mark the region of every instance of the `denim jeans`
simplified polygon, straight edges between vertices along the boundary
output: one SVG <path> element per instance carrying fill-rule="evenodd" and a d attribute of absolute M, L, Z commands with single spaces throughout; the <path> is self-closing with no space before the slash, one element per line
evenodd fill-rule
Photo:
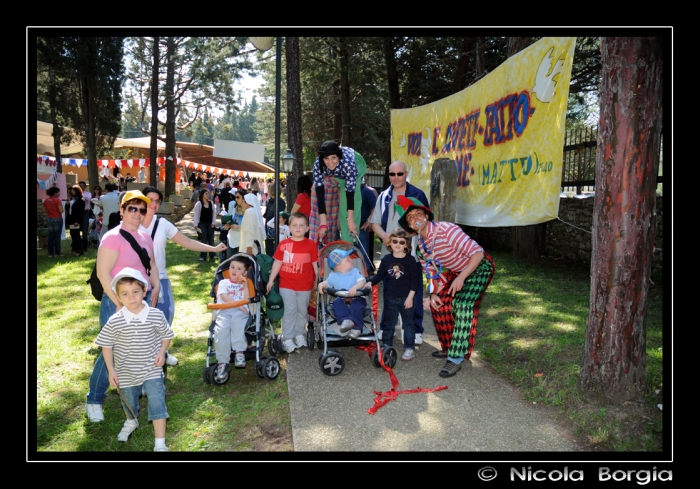
<path fill-rule="evenodd" d="M 139 415 L 139 397 L 143 390 L 147 397 L 148 402 L 147 406 L 148 414 L 148 420 L 151 421 L 162 419 L 166 419 L 169 417 L 165 402 L 165 389 L 163 377 L 160 378 L 147 380 L 141 385 L 122 388 L 121 391 L 124 399 L 121 402 L 128 419 L 132 419 L 132 412 L 137 419 Z M 125 399 L 131 408 L 131 412 L 124 402 Z"/>
<path fill-rule="evenodd" d="M 48 255 L 61 255 L 61 234 L 62 230 L 63 222 L 62 218 L 47 218 L 47 224 L 49 233 L 48 236 Z"/>
<path fill-rule="evenodd" d="M 406 297 L 388 297 L 384 296 L 384 307 L 383 311 L 385 320 L 385 327 L 382 331 L 382 341 L 385 346 L 393 346 L 393 338 L 399 315 L 401 316 L 404 337 L 404 349 L 415 349 L 415 324 L 413 320 L 415 305 L 414 299 L 414 307 L 406 309 L 404 305 Z"/>
<path fill-rule="evenodd" d="M 200 237 L 200 241 L 205 244 L 212 246 L 214 246 L 214 241 L 215 229 L 211 227 L 211 223 L 203 223 L 199 222 L 199 229 L 201 230 Z M 206 260 L 207 252 L 200 252 L 200 258 Z M 211 259 L 215 258 L 216 254 L 215 252 L 208 252 Z"/>
<path fill-rule="evenodd" d="M 169 325 L 171 326 L 174 318 L 174 302 L 170 279 L 160 279 L 161 287 L 161 295 L 156 306 L 164 315 Z"/>
<path fill-rule="evenodd" d="M 415 330 L 415 334 L 423 334 L 424 328 L 422 324 L 424 312 L 423 307 L 423 297 L 422 293 L 424 288 L 420 287 L 414 297 L 414 312 L 412 320 Z M 382 331 L 385 329 L 385 325 L 386 319 L 384 309 L 381 315 L 379 326 Z M 386 282 L 387 278 L 385 278 L 382 286 L 386 288 Z M 405 324 L 402 318 L 402 323 Z"/>
<path fill-rule="evenodd" d="M 108 371 L 101 351 L 93 368 L 89 383 L 89 391 L 86 396 L 88 404 L 103 404 L 106 393 L 109 388 L 109 382 Z M 105 292 L 101 300 L 99 321 L 102 328 L 112 315 L 116 313 L 116 306 Z M 145 299 L 150 307 L 151 290 L 149 290 Z"/>

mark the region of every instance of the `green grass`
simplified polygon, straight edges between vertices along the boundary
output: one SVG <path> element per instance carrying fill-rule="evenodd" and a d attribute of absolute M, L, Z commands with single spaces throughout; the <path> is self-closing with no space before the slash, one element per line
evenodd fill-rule
<path fill-rule="evenodd" d="M 223 388 L 205 384 L 202 378 L 211 313 L 206 307 L 210 284 L 214 276 L 215 263 L 197 261 L 199 254 L 169 242 L 167 251 L 176 305 L 173 328 L 176 334 L 169 350 L 181 361 L 178 366 L 168 368 L 166 382 L 169 419 L 167 425 L 166 441 L 171 451 L 292 451 L 285 357 L 280 358 L 282 371 L 274 382 L 256 378 L 250 361 L 246 369 L 232 369 L 230 380 Z M 152 425 L 147 422 L 145 398 L 141 402 L 140 427 L 126 444 L 118 442 L 116 437 L 125 419 L 116 390 L 111 388 L 104 406 L 105 422 L 94 424 L 87 423 L 84 413 L 85 396 L 94 361 L 100 350 L 93 343 L 99 331 L 99 304 L 92 296 L 86 283 L 97 252 L 92 250 L 81 258 L 64 257 L 59 261 L 47 257 L 46 251 L 37 251 L 37 452 L 147 452 L 153 449 L 154 438 Z M 70 242 L 64 241 L 62 245 L 65 252 Z"/>
<path fill-rule="evenodd" d="M 573 426 L 575 434 L 599 450 L 622 451 L 661 451 L 662 426 L 659 420 L 642 420 L 634 431 L 621 421 L 616 408 L 586 404 L 577 391 L 578 374 L 582 359 L 590 286 L 589 268 L 548 260 L 534 266 L 514 261 L 508 253 L 493 253 L 498 270 L 482 304 L 476 350 L 495 370 L 523 390 L 526 399 L 551 407 L 559 417 Z M 169 268 L 176 304 L 173 341 L 170 350 L 181 362 L 168 370 L 166 382 L 170 419 L 167 424 L 167 443 L 172 451 L 293 451 L 286 374 L 286 355 L 281 357 L 282 372 L 274 382 L 255 378 L 251 364 L 244 370 L 232 369 L 230 382 L 221 388 L 203 383 L 202 377 L 211 312 L 206 307 L 215 264 L 198 262 L 198 254 L 170 243 L 167 249 Z M 92 425 L 85 420 L 84 404 L 90 373 L 99 349 L 93 343 L 99 331 L 99 306 L 86 284 L 97 253 L 93 250 L 80 258 L 49 259 L 45 251 L 37 251 L 37 452 L 131 452 L 152 451 L 153 427 L 145 422 L 146 401 L 142 399 L 142 425 L 125 444 L 115 439 L 125 419 L 115 390 L 110 389 L 105 406 L 106 422 Z M 662 313 L 662 282 L 650 285 L 647 324 L 647 357 L 649 402 L 654 389 L 663 386 Z M 70 242 L 63 241 L 64 254 Z"/>
<path fill-rule="evenodd" d="M 499 373 L 520 387 L 528 400 L 557 408 L 559 415 L 573 424 L 575 433 L 599 449 L 618 451 L 661 451 L 661 426 L 659 421 L 636 420 L 637 431 L 631 431 L 620 423 L 617 416 L 603 407 L 584 402 L 577 388 L 585 338 L 590 288 L 590 268 L 544 259 L 539 265 L 530 265 L 513 259 L 509 253 L 493 253 L 497 266 L 497 271 L 482 304 L 476 350 Z M 652 403 L 653 391 L 663 385 L 662 366 L 662 282 L 650 285 L 648 298 L 647 335 L 648 401 Z"/>

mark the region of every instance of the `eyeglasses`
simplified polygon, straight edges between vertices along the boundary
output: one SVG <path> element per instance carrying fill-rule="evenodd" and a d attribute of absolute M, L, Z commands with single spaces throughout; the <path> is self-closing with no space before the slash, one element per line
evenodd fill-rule
<path fill-rule="evenodd" d="M 135 213 L 139 212 L 142 216 L 147 214 L 147 209 L 143 207 L 129 206 L 127 206 L 126 211 L 130 213 Z"/>
<path fill-rule="evenodd" d="M 394 173 L 390 172 L 389 175 L 391 177 L 399 176 L 400 177 L 406 174 L 404 173 L 406 172 L 402 172 Z"/>
<path fill-rule="evenodd" d="M 405 245 L 406 243 L 406 241 L 405 240 L 393 239 L 391 241 L 392 244 L 396 244 Z"/>

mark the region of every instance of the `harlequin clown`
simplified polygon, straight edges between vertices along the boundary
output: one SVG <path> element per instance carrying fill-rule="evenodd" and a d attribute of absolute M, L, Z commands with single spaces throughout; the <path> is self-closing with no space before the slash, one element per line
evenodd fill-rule
<path fill-rule="evenodd" d="M 399 196 L 395 205 L 396 211 L 400 213 L 399 225 L 408 232 L 418 234 L 417 256 L 425 273 L 428 295 L 423 303 L 426 310 L 430 308 L 442 350 L 433 352 L 434 357 L 448 359 L 438 374 L 442 377 L 451 377 L 461 369 L 462 361 L 470 359 L 475 343 L 479 310 L 482 298 L 495 272 L 495 263 L 479 244 L 468 236 L 458 225 L 448 222 L 435 221 L 432 211 L 417 199 Z"/>

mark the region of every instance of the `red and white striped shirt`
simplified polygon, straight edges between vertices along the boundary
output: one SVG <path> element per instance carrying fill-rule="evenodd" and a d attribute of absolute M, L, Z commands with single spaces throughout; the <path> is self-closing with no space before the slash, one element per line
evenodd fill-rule
<path fill-rule="evenodd" d="M 458 274 L 465 269 L 471 256 L 484 250 L 477 242 L 472 239 L 456 224 L 447 222 L 428 222 L 427 238 L 418 240 L 419 258 L 422 266 L 425 266 L 426 261 L 432 260 L 439 261 L 443 269 L 448 269 Z M 429 266 L 429 273 L 434 274 L 439 269 L 434 262 Z M 444 284 L 446 280 L 442 274 L 440 280 Z"/>

